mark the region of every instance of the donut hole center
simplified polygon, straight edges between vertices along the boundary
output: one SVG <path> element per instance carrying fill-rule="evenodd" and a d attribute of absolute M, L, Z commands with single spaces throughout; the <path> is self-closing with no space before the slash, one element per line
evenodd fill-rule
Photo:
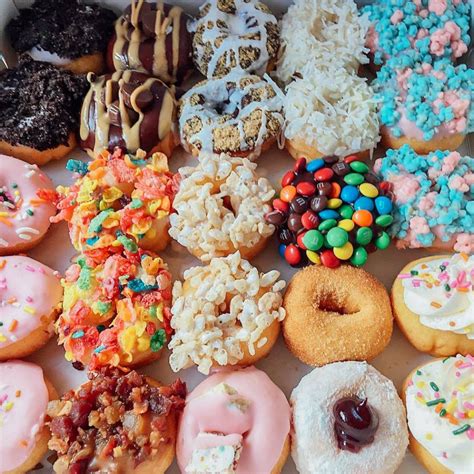
<path fill-rule="evenodd" d="M 12 193 L 8 190 L 7 186 L 0 186 L 0 209 L 4 208 L 8 213 L 8 211 L 12 212 L 16 210 L 17 209 L 17 205 L 15 201 L 15 199 Z"/>
<path fill-rule="evenodd" d="M 320 295 L 318 299 L 315 303 L 316 308 L 325 312 L 330 313 L 335 313 L 342 316 L 346 315 L 350 315 L 356 313 L 360 311 L 360 307 L 355 303 L 350 301 L 343 295 L 335 293 L 325 293 Z"/>
<path fill-rule="evenodd" d="M 229 196 L 224 196 L 222 199 L 223 202 L 223 206 L 227 209 L 235 216 L 236 216 L 236 211 L 233 206 L 231 201 L 231 197 Z"/>
<path fill-rule="evenodd" d="M 237 36 L 243 36 L 249 33 L 249 30 L 258 26 L 258 22 L 256 18 L 247 11 L 243 10 L 235 15 L 229 15 L 226 20 L 227 26 L 227 30 L 230 35 Z"/>
<path fill-rule="evenodd" d="M 313 37 L 318 41 L 323 42 L 327 40 L 327 37 L 324 31 L 328 28 L 334 27 L 334 25 L 337 25 L 338 20 L 338 16 L 334 14 L 327 13 L 323 18 L 320 17 L 316 18 L 311 27 L 310 32 Z"/>

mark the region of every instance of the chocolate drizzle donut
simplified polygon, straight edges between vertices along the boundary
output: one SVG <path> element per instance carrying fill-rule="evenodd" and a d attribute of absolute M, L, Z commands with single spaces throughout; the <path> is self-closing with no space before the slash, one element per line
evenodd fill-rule
<path fill-rule="evenodd" d="M 192 67 L 192 37 L 186 28 L 188 18 L 181 8 L 158 1 L 154 4 L 145 2 L 141 0 L 132 0 L 131 4 L 117 21 L 115 25 L 115 33 L 110 42 L 107 55 L 108 70 L 123 70 L 132 69 L 148 73 L 159 78 L 169 84 L 182 81 L 190 71 Z"/>
<path fill-rule="evenodd" d="M 174 90 L 169 88 L 160 80 L 143 73 L 132 71 L 119 71 L 111 74 L 98 77 L 89 73 L 88 79 L 91 85 L 90 89 L 86 96 L 82 107 L 80 133 L 81 145 L 91 156 L 105 149 L 112 151 L 115 147 L 119 147 L 134 154 L 140 148 L 149 153 L 160 151 L 170 156 L 176 144 L 174 119 L 176 114 Z"/>

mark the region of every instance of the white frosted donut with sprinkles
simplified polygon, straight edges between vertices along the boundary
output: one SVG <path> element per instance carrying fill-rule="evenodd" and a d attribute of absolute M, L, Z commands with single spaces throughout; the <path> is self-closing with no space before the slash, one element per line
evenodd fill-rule
<path fill-rule="evenodd" d="M 26 357 L 44 345 L 49 339 L 53 333 L 53 323 L 60 309 L 63 293 L 58 272 L 54 271 L 45 265 L 25 256 L 8 256 L 0 259 L 0 360 L 15 358 Z"/>
<path fill-rule="evenodd" d="M 43 238 L 50 226 L 50 219 L 55 213 L 55 207 L 51 202 L 41 198 L 42 193 L 54 192 L 54 187 L 51 181 L 44 173 L 40 171 L 37 165 L 32 165 L 20 160 L 4 155 L 0 155 L 0 256 L 24 252 L 32 248 Z"/>

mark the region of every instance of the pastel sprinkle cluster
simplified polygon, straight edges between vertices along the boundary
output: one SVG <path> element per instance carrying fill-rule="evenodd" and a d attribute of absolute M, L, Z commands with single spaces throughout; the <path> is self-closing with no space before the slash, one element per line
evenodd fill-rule
<path fill-rule="evenodd" d="M 9 412 L 13 409 L 15 404 L 15 400 L 10 398 L 7 392 L 0 388 L 0 427 L 3 425 L 4 421 L 5 414 Z M 17 398 L 21 397 L 21 391 L 17 390 L 15 393 L 15 397 Z"/>

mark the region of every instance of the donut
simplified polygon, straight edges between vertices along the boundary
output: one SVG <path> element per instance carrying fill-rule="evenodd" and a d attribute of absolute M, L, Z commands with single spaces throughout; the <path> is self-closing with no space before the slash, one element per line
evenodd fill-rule
<path fill-rule="evenodd" d="M 201 152 L 227 153 L 232 156 L 241 156 L 250 158 L 256 158 L 274 143 L 284 123 L 282 93 L 273 82 L 269 82 L 254 75 L 242 75 L 238 73 L 232 73 L 224 78 L 206 80 L 197 84 L 181 97 L 179 104 L 179 125 L 181 142 L 185 150 L 196 156 Z"/>
<path fill-rule="evenodd" d="M 280 46 L 279 28 L 277 19 L 266 5 L 259 1 L 237 0 L 209 0 L 200 6 L 198 18 L 193 26 L 194 35 L 193 40 L 193 56 L 197 69 L 208 78 L 223 77 L 234 71 L 254 73 L 260 76 L 274 68 L 278 51 Z"/>
<path fill-rule="evenodd" d="M 274 270 L 267 273 L 260 272 L 237 252 L 227 257 L 215 258 L 206 266 L 193 267 L 184 271 L 184 282 L 176 281 L 173 287 L 173 298 L 171 328 L 175 331 L 168 346 L 172 351 L 169 361 L 174 372 L 195 365 L 201 373 L 208 374 L 212 367 L 251 365 L 268 354 L 278 337 L 280 322 L 285 318 L 281 292 L 285 285 L 284 281 L 278 281 L 280 274 Z"/>
<path fill-rule="evenodd" d="M 402 398 L 406 406 L 408 426 L 410 433 L 410 450 L 417 459 L 427 470 L 430 474 L 468 473 L 472 465 L 472 449 L 474 437 L 474 420 L 472 416 L 474 357 L 468 353 L 466 356 L 458 355 L 444 359 L 435 360 L 419 367 L 412 371 L 405 381 L 402 391 Z"/>
<path fill-rule="evenodd" d="M 62 282 L 64 289 L 63 309 L 56 323 L 59 344 L 64 346 L 66 359 L 78 367 L 88 366 L 92 370 L 106 365 L 126 367 L 142 365 L 158 359 L 170 335 L 171 275 L 166 264 L 157 255 L 129 246 L 124 241 L 124 246 L 117 247 L 116 253 L 106 254 L 99 252 L 86 256 L 80 255 L 68 269 Z"/>
<path fill-rule="evenodd" d="M 174 90 L 167 87 L 163 82 L 144 73 L 132 71 L 118 71 L 113 73 L 98 77 L 92 74 L 87 75 L 90 88 L 84 100 L 81 111 L 80 140 L 81 147 L 93 158 L 105 148 L 112 152 L 116 147 L 120 147 L 131 153 L 136 153 L 140 148 L 149 155 L 155 152 L 164 152 L 169 158 L 177 143 L 175 125 L 176 105 L 175 101 Z"/>
<path fill-rule="evenodd" d="M 62 158 L 76 146 L 76 133 L 79 123 L 79 112 L 83 98 L 87 90 L 87 84 L 84 77 L 75 75 L 68 71 L 61 70 L 47 63 L 34 61 L 27 55 L 22 55 L 16 68 L 0 71 L 0 153 L 18 158 L 32 164 L 44 165 L 51 160 Z"/>
<path fill-rule="evenodd" d="M 19 53 L 28 53 L 34 60 L 47 62 L 78 74 L 90 72 L 101 73 L 104 66 L 104 46 L 112 34 L 114 21 L 116 16 L 111 10 L 103 8 L 96 4 L 83 4 L 76 0 L 36 0 L 30 8 L 19 9 L 19 15 L 8 23 L 6 30 L 15 51 Z"/>
<path fill-rule="evenodd" d="M 18 360 L 13 360 L 5 362 L 0 362 L 0 440 L 0 471 L 5 474 L 22 474 L 34 469 L 41 460 L 48 450 L 47 445 L 50 438 L 50 433 L 46 424 L 48 420 L 47 413 L 48 402 L 58 397 L 56 390 L 44 374 L 42 368 L 31 363 Z"/>
<path fill-rule="evenodd" d="M 96 250 L 106 250 L 127 241 L 130 248 L 138 247 L 156 251 L 164 250 L 170 239 L 168 234 L 169 218 L 180 177 L 169 172 L 167 158 L 163 153 L 156 153 L 147 159 L 141 151 L 138 156 L 125 153 L 118 148 L 112 153 L 104 150 L 92 161 L 87 164 L 76 160 L 70 160 L 67 165 L 68 169 L 79 173 L 79 177 L 71 187 L 59 186 L 54 201 L 59 212 L 52 220 L 58 222 L 63 220 L 68 223 L 71 241 L 76 250 L 86 253 Z"/>
<path fill-rule="evenodd" d="M 354 360 L 370 360 L 383 351 L 390 341 L 393 329 L 392 314 L 389 297 L 385 288 L 375 277 L 361 269 L 348 266 L 342 266 L 336 269 L 329 269 L 323 266 L 310 266 L 296 273 L 291 280 L 284 297 L 283 304 L 286 316 L 281 325 L 285 342 L 290 351 L 299 359 L 308 365 L 319 366 L 337 361 Z"/>
<path fill-rule="evenodd" d="M 186 394 L 186 385 L 178 379 L 168 387 L 151 378 L 143 376 L 134 371 L 126 373 L 116 368 L 105 369 L 88 373 L 89 380 L 75 390 L 70 390 L 57 401 L 49 404 L 48 413 L 51 418 L 49 425 L 52 436 L 48 447 L 57 453 L 58 458 L 53 465 L 54 472 L 59 473 L 74 472 L 78 473 L 93 472 L 99 470 L 103 472 L 133 472 L 139 474 L 163 474 L 172 462 L 175 454 L 175 446 L 177 418 L 183 407 Z"/>
<path fill-rule="evenodd" d="M 396 321 L 408 340 L 419 350 L 437 357 L 453 356 L 459 353 L 465 355 L 474 353 L 474 301 L 472 297 L 474 285 L 474 255 L 461 254 L 432 256 L 415 260 L 404 267 L 393 284 L 391 296 L 393 309 Z"/>
<path fill-rule="evenodd" d="M 292 409 L 292 456 L 299 473 L 304 474 L 314 473 L 329 474 L 336 472 L 365 472 L 369 474 L 391 474 L 395 472 L 403 460 L 408 443 L 408 434 L 404 407 L 392 382 L 373 367 L 365 362 L 350 361 L 333 363 L 315 369 L 303 378 L 291 394 L 290 401 Z"/>
<path fill-rule="evenodd" d="M 127 7 L 122 15 L 115 23 L 115 32 L 109 43 L 107 55 L 107 64 L 110 71 L 124 70 L 131 69 L 153 75 L 167 84 L 180 83 L 188 76 L 192 68 L 192 36 L 187 27 L 187 23 L 190 19 L 179 6 L 171 5 L 163 2 L 149 3 L 142 0 L 132 0 L 131 4 Z"/>
<path fill-rule="evenodd" d="M 225 155 L 201 154 L 198 165 L 194 167 L 184 167 L 179 170 L 181 181 L 173 206 L 176 212 L 170 216 L 171 227 L 169 232 L 172 238 L 188 249 L 193 255 L 205 262 L 215 257 L 224 257 L 238 251 L 244 259 L 250 260 L 261 251 L 274 231 L 274 226 L 265 222 L 265 216 L 271 209 L 270 204 L 274 191 L 269 181 L 265 178 L 258 177 L 255 164 L 244 158 L 232 157 Z"/>
<path fill-rule="evenodd" d="M 457 152 L 439 150 L 424 156 L 418 155 L 408 144 L 397 150 L 388 150 L 385 156 L 375 162 L 374 169 L 389 186 L 395 203 L 393 224 L 390 231 L 398 248 L 429 248 L 433 250 L 462 252 L 469 254 L 474 253 L 474 211 L 473 202 L 474 196 L 472 186 L 474 182 L 474 159 L 468 156 L 463 157 Z"/>
<path fill-rule="evenodd" d="M 293 158 L 298 159 L 302 157 L 311 160 L 327 155 L 347 156 L 356 153 L 366 156 L 368 151 L 375 148 L 379 140 L 379 121 L 377 115 L 377 107 L 374 97 L 374 92 L 365 79 L 358 77 L 342 68 L 334 68 L 329 71 L 320 71 L 309 61 L 301 70 L 301 75 L 287 86 L 284 101 L 284 108 L 286 121 L 284 133 L 286 147 Z"/>
<path fill-rule="evenodd" d="M 281 182 L 282 188 L 278 198 L 273 201 L 273 210 L 265 216 L 267 222 L 276 226 L 280 253 L 291 266 L 298 267 L 309 263 L 320 264 L 332 268 L 338 267 L 342 262 L 349 262 L 357 267 L 366 264 L 369 252 L 379 249 L 386 249 L 391 242 L 387 229 L 393 221 L 392 212 L 393 207 L 390 196 L 386 195 L 386 186 L 372 173 L 364 162 L 358 160 L 357 156 L 352 155 L 339 162 L 337 156 L 327 156 L 308 162 L 303 157 L 295 163 L 294 167 L 283 175 Z"/>
<path fill-rule="evenodd" d="M 54 187 L 47 175 L 40 171 L 37 165 L 32 165 L 8 156 L 0 154 L 0 256 L 24 252 L 32 248 L 42 240 L 50 226 L 50 219 L 55 213 L 54 206 L 46 199 L 50 193 L 54 193 Z"/>
<path fill-rule="evenodd" d="M 284 83 L 288 83 L 296 76 L 301 73 L 304 65 L 310 61 L 315 72 L 334 66 L 343 68 L 352 73 L 356 73 L 360 65 L 368 62 L 365 46 L 365 38 L 370 24 L 366 15 L 359 16 L 356 3 L 352 0 L 296 0 L 289 7 L 287 12 L 283 16 L 281 23 L 281 53 L 277 64 L 276 75 Z"/>
<path fill-rule="evenodd" d="M 45 265 L 25 256 L 9 256 L 0 258 L 0 320 L 2 324 L 0 328 L 0 361 L 15 358 L 26 357 L 45 345 L 54 333 L 53 324 L 60 310 L 63 293 L 58 273 Z"/>

